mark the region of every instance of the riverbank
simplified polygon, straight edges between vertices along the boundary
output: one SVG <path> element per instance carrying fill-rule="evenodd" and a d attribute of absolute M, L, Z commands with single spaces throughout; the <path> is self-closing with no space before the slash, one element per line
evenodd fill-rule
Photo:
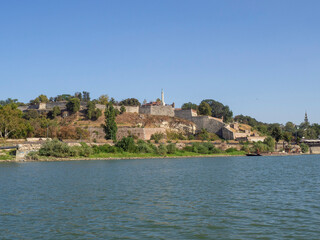
<path fill-rule="evenodd" d="M 65 158 L 45 157 L 39 158 L 41 159 L 36 160 L 24 159 L 20 161 L 16 161 L 15 159 L 0 160 L 0 164 L 2 162 L 38 162 L 71 161 L 79 161 L 102 160 L 120 160 L 143 159 L 158 159 L 163 158 L 161 159 L 172 158 L 176 159 L 179 158 L 203 158 L 208 157 L 206 158 L 225 157 L 233 157 L 246 156 L 246 152 L 238 152 L 236 153 L 210 154 L 205 154 L 187 153 L 179 155 L 177 154 L 169 154 L 162 156 L 163 155 L 147 154 L 132 154 L 128 153 L 124 154 L 108 154 L 108 156 L 99 156 L 79 157 L 70 158 L 72 157 Z M 265 153 L 261 156 L 290 156 L 307 155 L 311 155 L 309 154 L 286 153 L 276 152 L 271 153 Z"/>

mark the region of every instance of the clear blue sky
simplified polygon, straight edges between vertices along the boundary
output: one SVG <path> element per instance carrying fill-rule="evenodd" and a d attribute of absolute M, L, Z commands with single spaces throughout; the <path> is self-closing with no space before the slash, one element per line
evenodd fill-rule
<path fill-rule="evenodd" d="M 196 0 L 192 1 L 184 0 L 117 0 L 113 1 L 81 0 L 28 1 L 2 0 L 0 4 L 0 63 L 1 99 L 16 98 L 25 102 L 42 94 L 49 96 L 86 90 L 90 92 L 93 99 L 105 93 L 118 100 L 132 97 L 150 101 L 160 97 L 161 87 L 165 90 L 166 103 L 175 102 L 177 106 L 190 101 L 196 103 L 208 98 L 215 99 L 229 106 L 235 114 L 249 115 L 261 121 L 285 123 L 290 120 L 296 123 L 302 123 L 306 109 L 311 123 L 320 122 L 319 104 L 320 100 L 320 1 L 268 0 L 230 0 L 216 1 Z"/>

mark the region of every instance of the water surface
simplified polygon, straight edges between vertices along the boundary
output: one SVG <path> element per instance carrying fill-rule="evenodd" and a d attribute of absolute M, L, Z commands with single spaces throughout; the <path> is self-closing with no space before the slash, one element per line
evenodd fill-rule
<path fill-rule="evenodd" d="M 276 157 L 228 157 L 177 159 L 155 159 L 104 161 L 33 162 L 21 163 L 0 163 L 0 239 L 320 239 L 320 155 L 308 156 Z"/>

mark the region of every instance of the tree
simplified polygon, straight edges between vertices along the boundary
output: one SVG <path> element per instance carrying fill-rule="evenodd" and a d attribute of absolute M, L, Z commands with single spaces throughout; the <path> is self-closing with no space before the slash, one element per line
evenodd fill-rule
<path fill-rule="evenodd" d="M 306 144 L 305 143 L 301 143 L 300 145 L 302 153 L 307 153 L 309 150 L 309 146 Z"/>
<path fill-rule="evenodd" d="M 181 108 L 184 110 L 192 109 L 197 110 L 198 108 L 197 104 L 196 104 L 189 102 L 188 103 L 184 103 Z"/>
<path fill-rule="evenodd" d="M 276 140 L 277 144 L 282 137 L 282 131 L 278 125 L 275 125 L 272 130 L 271 135 L 271 136 Z"/>
<path fill-rule="evenodd" d="M 275 141 L 272 137 L 268 136 L 269 137 L 265 138 L 264 143 L 265 144 L 268 146 L 268 151 L 273 152 L 275 147 Z"/>
<path fill-rule="evenodd" d="M 123 100 L 119 103 L 120 105 L 129 106 L 139 106 L 142 104 L 135 98 L 130 98 Z"/>
<path fill-rule="evenodd" d="M 74 96 L 74 97 L 80 99 L 78 100 L 82 101 L 82 93 L 80 92 L 76 92 Z"/>
<path fill-rule="evenodd" d="M 115 110 L 111 102 L 110 102 L 106 105 L 105 116 L 106 118 L 104 128 L 105 135 L 105 139 L 109 140 L 110 139 L 116 141 L 117 125 L 115 121 Z"/>
<path fill-rule="evenodd" d="M 93 101 L 89 101 L 87 104 L 86 117 L 91 120 L 97 120 L 102 114 L 100 109 L 96 108 L 95 103 Z"/>
<path fill-rule="evenodd" d="M 83 99 L 81 99 L 85 102 L 89 102 L 90 100 L 90 93 L 85 91 L 83 91 L 82 94 Z"/>
<path fill-rule="evenodd" d="M 57 116 L 61 114 L 61 110 L 60 110 L 59 106 L 54 106 L 52 112 L 53 119 L 54 118 Z"/>
<path fill-rule="evenodd" d="M 286 141 L 289 145 L 291 143 L 292 137 L 292 133 L 288 132 L 284 132 L 283 134 L 283 138 L 285 142 Z"/>
<path fill-rule="evenodd" d="M 287 122 L 284 128 L 285 131 L 287 132 L 294 133 L 296 129 L 295 123 L 294 125 L 292 122 Z"/>
<path fill-rule="evenodd" d="M 80 102 L 79 98 L 72 98 L 67 102 L 66 106 L 68 111 L 72 113 L 72 114 L 78 112 L 80 109 Z"/>
<path fill-rule="evenodd" d="M 200 115 L 207 115 L 211 116 L 212 109 L 211 109 L 210 105 L 206 102 L 203 101 L 199 106 L 198 110 Z"/>
<path fill-rule="evenodd" d="M 122 105 L 120 108 L 120 114 L 124 114 L 122 113 L 126 112 L 126 110 L 125 106 Z"/>
<path fill-rule="evenodd" d="M 218 118 L 223 118 L 224 122 L 230 122 L 232 119 L 233 113 L 229 108 L 229 106 L 223 104 L 217 101 L 210 99 L 207 99 L 202 101 L 203 102 L 205 102 L 209 104 L 212 110 L 212 112 L 211 116 Z"/>
<path fill-rule="evenodd" d="M 101 95 L 98 100 L 98 103 L 101 104 L 105 105 L 109 102 L 109 98 L 108 95 Z"/>
<path fill-rule="evenodd" d="M 10 137 L 15 138 L 26 137 L 32 130 L 32 128 L 28 122 L 22 118 L 22 112 L 18 109 L 17 109 L 15 104 L 10 104 L 0 108 L 0 137 L 3 138 L 8 138 Z"/>
<path fill-rule="evenodd" d="M 30 101 L 30 104 L 34 105 L 37 104 L 41 103 L 45 103 L 49 102 L 49 100 L 46 95 L 42 94 L 40 95 L 36 98 L 35 99 Z"/>

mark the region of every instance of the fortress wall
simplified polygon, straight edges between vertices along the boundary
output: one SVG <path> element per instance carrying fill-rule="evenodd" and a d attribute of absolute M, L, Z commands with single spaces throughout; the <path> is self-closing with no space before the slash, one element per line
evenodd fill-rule
<path fill-rule="evenodd" d="M 20 106 L 17 108 L 23 112 L 27 110 L 28 110 L 28 106 Z"/>
<path fill-rule="evenodd" d="M 46 109 L 48 110 L 52 110 L 54 106 L 55 107 L 56 106 L 60 108 L 60 110 L 65 110 L 66 108 L 66 103 L 68 102 L 50 102 L 46 103 Z"/>
<path fill-rule="evenodd" d="M 128 137 L 129 135 L 133 135 L 137 137 L 139 139 L 146 140 L 150 140 L 151 136 L 156 133 L 161 133 L 166 134 L 166 130 L 163 128 L 139 128 L 121 127 L 123 128 L 118 128 L 117 135 L 117 139 L 119 140 L 123 138 L 124 137 Z"/>
<path fill-rule="evenodd" d="M 105 137 L 105 133 L 103 128 L 101 127 L 90 127 L 89 125 L 88 130 L 90 134 L 91 139 L 104 139 Z"/>
<path fill-rule="evenodd" d="M 142 114 L 151 114 L 151 106 L 142 106 L 141 108 L 140 106 L 139 113 Z"/>
<path fill-rule="evenodd" d="M 120 140 L 124 137 L 128 137 L 129 135 L 133 135 L 139 138 L 140 139 L 145 139 L 144 130 L 143 128 L 135 128 L 121 127 L 123 128 L 118 128 L 117 135 L 117 140 Z"/>
<path fill-rule="evenodd" d="M 106 105 L 102 104 L 96 104 L 96 108 L 100 109 L 103 113 L 104 112 L 106 108 Z"/>
<path fill-rule="evenodd" d="M 145 139 L 143 140 L 150 140 L 151 136 L 152 135 L 156 133 L 161 133 L 166 134 L 166 129 L 164 128 L 144 128 L 144 135 Z"/>
<path fill-rule="evenodd" d="M 174 117 L 175 113 L 174 115 L 174 108 L 173 110 L 172 106 L 151 106 L 151 115 L 160 115 Z"/>
<path fill-rule="evenodd" d="M 191 109 L 187 109 L 189 110 L 174 110 L 175 116 L 176 117 L 184 119 L 191 120 L 192 116 L 193 117 Z"/>
<path fill-rule="evenodd" d="M 139 108 L 141 107 L 137 106 L 124 106 L 126 110 L 126 112 L 131 113 L 139 113 Z M 121 106 L 114 106 L 114 108 L 119 110 L 120 111 Z"/>
<path fill-rule="evenodd" d="M 197 131 L 199 131 L 203 128 L 207 129 L 208 132 L 215 133 L 219 135 L 220 137 L 222 134 L 221 130 L 225 125 L 225 124 L 221 122 L 207 116 L 198 116 L 196 117 L 192 117 L 191 121 L 195 123 L 197 127 Z"/>
<path fill-rule="evenodd" d="M 222 138 L 226 139 L 227 140 L 231 140 L 235 139 L 234 133 L 235 135 L 235 133 L 229 129 L 225 127 L 224 127 L 221 129 L 222 135 L 221 134 Z"/>

